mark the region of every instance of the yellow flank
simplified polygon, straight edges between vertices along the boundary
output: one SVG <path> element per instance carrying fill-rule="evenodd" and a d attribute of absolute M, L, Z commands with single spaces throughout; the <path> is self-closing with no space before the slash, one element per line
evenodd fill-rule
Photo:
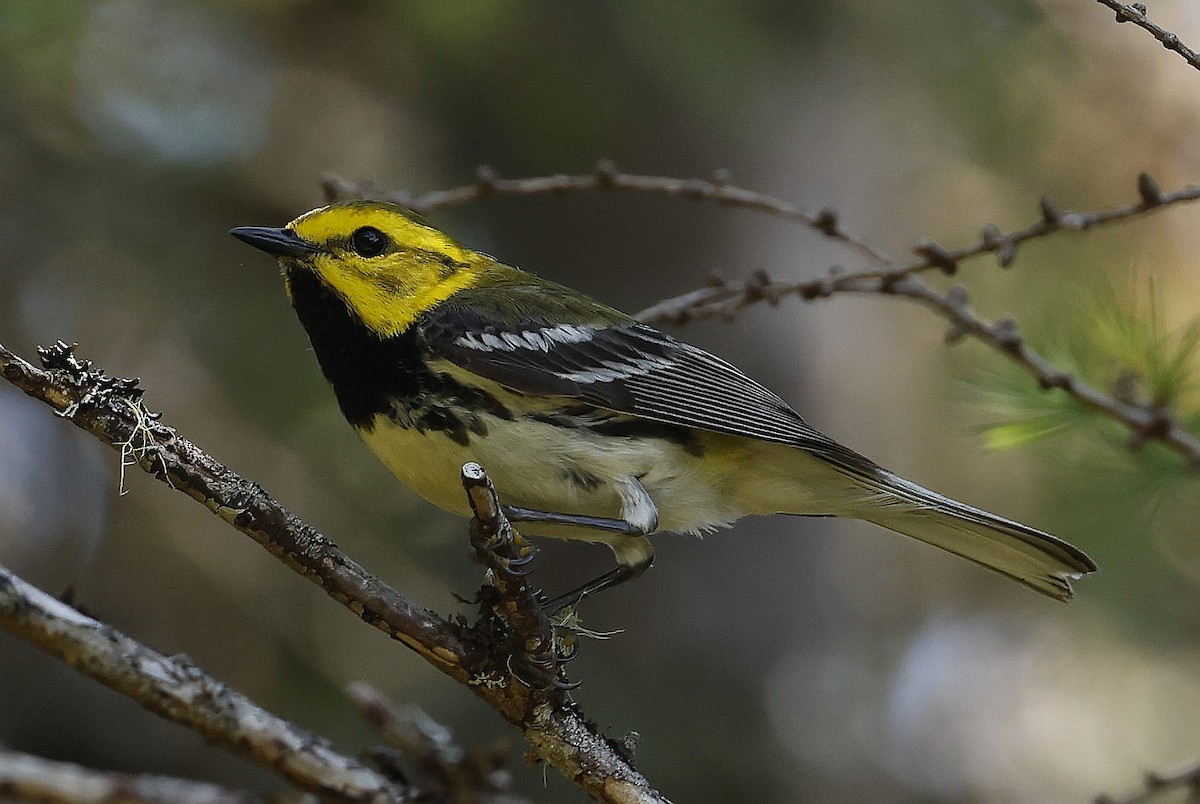
<path fill-rule="evenodd" d="M 460 290 L 476 284 L 485 268 L 494 262 L 490 257 L 463 247 L 447 235 L 400 212 L 365 204 L 361 205 L 339 205 L 317 209 L 294 220 L 286 227 L 320 250 L 305 260 L 328 285 L 344 298 L 367 326 L 380 335 L 393 336 L 405 331 L 421 313 Z M 359 255 L 350 247 L 350 238 L 355 231 L 364 226 L 373 227 L 386 235 L 393 246 L 382 255 L 367 258 Z"/>

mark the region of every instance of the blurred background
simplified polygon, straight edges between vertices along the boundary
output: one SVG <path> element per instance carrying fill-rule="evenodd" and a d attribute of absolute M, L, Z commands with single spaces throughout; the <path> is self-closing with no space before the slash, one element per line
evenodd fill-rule
<path fill-rule="evenodd" d="M 36 345 L 63 338 L 112 374 L 142 377 L 148 405 L 217 458 L 261 485 L 420 603 L 450 613 L 479 585 L 463 522 L 425 505 L 378 467 L 341 419 L 270 261 L 225 234 L 235 225 L 280 225 L 320 203 L 323 173 L 419 192 L 469 183 L 482 163 L 508 176 L 587 171 L 603 157 L 630 171 L 691 177 L 728 169 L 734 183 L 809 206 L 839 209 L 846 227 L 900 256 L 924 235 L 950 246 L 974 242 L 987 222 L 1008 230 L 1036 221 L 1039 194 L 1078 210 L 1132 201 L 1139 170 L 1172 189 L 1200 178 L 1199 75 L 1141 31 L 1084 0 L 902 0 L 631 2 L 182 2 L 2 3 L 0 8 L 0 342 L 32 359 Z M 642 579 L 586 604 L 586 625 L 622 633 L 587 645 L 572 669 L 583 709 L 612 735 L 640 732 L 639 767 L 673 800 L 692 802 L 1076 802 L 1135 784 L 1140 772 L 1200 758 L 1200 548 L 1194 483 L 1175 455 L 1153 444 L 1133 455 L 1119 426 L 1093 421 L 977 344 L 944 347 L 944 322 L 895 298 L 849 297 L 750 309 L 733 322 L 690 325 L 674 333 L 719 353 L 778 391 L 820 429 L 922 485 L 1049 530 L 1089 551 L 1102 567 L 1068 607 L 916 542 L 858 523 L 762 518 L 704 538 L 660 535 L 657 565 Z M 520 791 L 541 802 L 580 799 L 555 773 L 521 767 L 519 737 L 469 694 L 347 612 L 191 501 L 132 469 L 121 481 L 120 457 L 9 387 L 0 387 L 0 561 L 55 594 L 72 583 L 85 609 L 164 653 L 182 653 L 270 709 L 355 751 L 374 739 L 342 697 L 347 682 L 362 679 L 425 709 L 469 743 L 510 742 Z M 1185 205 L 1127 225 L 1028 244 L 1008 272 L 980 259 L 959 274 L 983 316 L 1014 314 L 1034 346 L 1104 389 L 1123 378 L 1193 414 L 1196 212 Z M 856 258 L 808 231 L 763 215 L 657 197 L 601 194 L 491 199 L 431 216 L 464 243 L 633 311 L 698 286 L 706 275 L 807 277 Z M 275 780 L 0 633 L 0 743 L 101 768 L 178 774 L 271 791 Z M 535 577 L 553 592 L 611 566 L 605 547 L 547 543 Z M 1193 45 L 1200 41 L 1200 11 L 1185 0 L 1158 0 L 1152 17 Z"/>

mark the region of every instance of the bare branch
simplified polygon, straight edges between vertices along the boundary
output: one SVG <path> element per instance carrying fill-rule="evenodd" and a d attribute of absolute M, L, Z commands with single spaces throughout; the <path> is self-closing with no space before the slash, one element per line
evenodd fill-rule
<path fill-rule="evenodd" d="M 71 422 L 132 457 L 143 470 L 197 500 L 363 619 L 414 650 L 437 668 L 469 688 L 522 731 L 531 746 L 530 757 L 552 765 L 594 799 L 609 802 L 665 802 L 650 784 L 574 706 L 564 701 L 561 691 L 533 688 L 509 670 L 514 657 L 505 644 L 495 644 L 491 631 L 473 629 L 420 607 L 365 570 L 326 537 L 287 511 L 260 487 L 233 472 L 168 427 L 142 405 L 136 381 L 109 377 L 74 356 L 72 348 L 61 342 L 41 353 L 48 370 L 35 367 L 0 345 L 0 375 L 26 393 L 47 403 Z"/>
<path fill-rule="evenodd" d="M 812 214 L 789 202 L 732 185 L 723 180 L 688 179 L 620 173 L 611 162 L 601 162 L 593 174 L 547 176 L 503 179 L 489 168 L 480 168 L 480 178 L 476 183 L 417 195 L 407 191 L 383 192 L 368 183 L 352 183 L 335 176 L 327 176 L 323 183 L 327 198 L 373 198 L 393 201 L 423 213 L 440 208 L 457 206 L 500 195 L 516 196 L 553 195 L 593 191 L 627 191 L 712 202 L 757 211 L 814 229 L 847 247 L 880 268 L 853 273 L 853 278 L 897 278 L 934 269 L 953 275 L 961 261 L 985 254 L 995 254 L 1002 267 L 1008 267 L 1015 260 L 1018 244 L 1063 232 L 1078 232 L 1139 217 L 1165 207 L 1200 199 L 1200 185 L 1188 186 L 1169 193 L 1161 191 L 1148 173 L 1138 176 L 1138 201 L 1098 210 L 1059 212 L 1048 198 L 1041 199 L 1042 216 L 1038 221 L 1005 234 L 991 223 L 983 228 L 978 242 L 949 250 L 930 239 L 919 240 L 911 249 L 919 258 L 902 263 L 841 226 L 838 213 L 827 208 Z"/>
<path fill-rule="evenodd" d="M 917 301 L 952 323 L 947 339 L 951 343 L 966 335 L 973 337 L 1002 353 L 1032 376 L 1046 389 L 1060 388 L 1088 408 L 1125 425 L 1132 433 L 1130 447 L 1137 450 L 1148 441 L 1161 442 L 1183 456 L 1193 470 L 1200 469 L 1200 437 L 1182 427 L 1170 409 L 1149 400 L 1131 403 L 1104 393 L 1075 376 L 1058 368 L 1050 361 L 1030 348 L 1016 332 L 1015 324 L 1008 319 L 990 324 L 977 316 L 967 304 L 966 291 L 959 287 L 946 294 L 939 293 L 917 277 L 872 277 L 858 273 L 832 274 L 822 278 L 791 283 L 776 281 L 762 274 L 747 282 L 722 282 L 659 303 L 637 314 L 641 320 L 680 323 L 694 318 L 729 317 L 745 307 L 763 300 L 774 303 L 787 296 L 798 296 L 806 300 L 824 298 L 839 293 L 888 294 Z"/>
<path fill-rule="evenodd" d="M 1136 449 L 1149 440 L 1161 441 L 1187 458 L 1190 467 L 1200 469 L 1200 439 L 1182 427 L 1169 409 L 1151 403 L 1129 404 L 1097 390 L 1057 368 L 1022 343 L 1014 353 L 986 322 L 952 307 L 952 296 L 941 296 L 923 283 L 905 284 L 919 273 L 934 269 L 954 275 L 962 261 L 985 254 L 994 253 L 1002 268 L 1014 262 L 1019 244 L 1063 232 L 1079 232 L 1141 217 L 1167 207 L 1200 199 L 1200 184 L 1165 193 L 1146 172 L 1137 177 L 1137 201 L 1092 211 L 1060 211 L 1048 197 L 1040 199 L 1040 220 L 1006 233 L 988 223 L 976 243 L 949 249 L 930 239 L 919 240 L 912 249 L 918 258 L 901 264 L 841 227 L 833 210 L 808 213 L 784 201 L 716 181 L 621 174 L 611 163 L 603 162 L 594 174 L 502 179 L 489 169 L 482 169 L 478 183 L 419 195 L 403 192 L 380 194 L 368 185 L 356 185 L 330 176 L 324 183 L 329 198 L 353 196 L 383 197 L 423 210 L 468 203 L 494 195 L 531 195 L 602 190 L 623 190 L 710 201 L 755 210 L 807 226 L 844 243 L 879 267 L 853 271 L 834 265 L 823 276 L 789 283 L 775 281 L 761 271 L 743 282 L 712 278 L 707 286 L 659 302 L 636 314 L 645 322 L 681 324 L 693 319 L 714 317 L 731 318 L 744 308 L 764 301 L 774 305 L 789 295 L 811 300 L 843 292 L 866 293 L 893 293 L 918 300 L 955 324 L 956 335 L 969 334 L 1003 352 L 1038 379 L 1044 388 L 1060 388 L 1093 410 L 1127 425 L 1133 433 L 1129 446 Z M 1134 5 L 1127 12 L 1145 16 Z"/>
<path fill-rule="evenodd" d="M 363 682 L 356 682 L 347 689 L 350 698 L 385 741 L 403 756 L 416 762 L 429 778 L 438 791 L 454 804 L 527 804 L 527 800 L 509 792 L 512 785 L 512 775 L 503 767 L 508 752 L 501 749 L 473 748 L 469 750 L 457 743 L 450 731 L 416 706 L 397 707 L 382 692 Z"/>
<path fill-rule="evenodd" d="M 392 201 L 424 214 L 435 209 L 464 205 L 493 196 L 559 195 L 595 191 L 626 191 L 712 202 L 727 206 L 754 210 L 809 227 L 845 245 L 873 262 L 890 265 L 893 259 L 880 250 L 841 228 L 836 212 L 827 209 L 811 213 L 789 202 L 728 184 L 724 176 L 708 180 L 629 174 L 618 171 L 612 161 L 600 161 L 593 173 L 576 175 L 557 175 L 503 179 L 490 167 L 477 168 L 477 182 L 460 187 L 417 194 L 406 191 L 378 191 L 372 184 L 350 182 L 335 176 L 326 176 L 323 182 L 326 196 L 330 201 L 345 198 L 371 198 Z"/>
<path fill-rule="evenodd" d="M 1029 347 L 1011 319 L 1002 319 L 990 324 L 977 316 L 968 305 L 965 290 L 957 288 L 946 294 L 940 294 L 915 277 L 910 277 L 883 291 L 915 300 L 951 321 L 950 341 L 967 334 L 999 351 L 1036 379 L 1043 389 L 1060 389 L 1088 408 L 1123 424 L 1132 432 L 1129 447 L 1135 451 L 1149 441 L 1158 441 L 1183 456 L 1191 470 L 1200 470 L 1200 437 L 1182 427 L 1170 409 L 1149 400 L 1131 403 L 1102 392 L 1068 372 L 1063 371 Z"/>
<path fill-rule="evenodd" d="M 1142 3 L 1126 4 L 1113 0 L 1096 0 L 1115 12 L 1117 22 L 1122 23 L 1131 22 L 1153 35 L 1166 49 L 1177 53 L 1182 57 L 1194 68 L 1200 70 L 1200 54 L 1182 42 L 1177 35 L 1161 27 L 1148 18 L 1146 6 Z"/>
<path fill-rule="evenodd" d="M 253 761 L 282 776 L 301 789 L 317 793 L 329 799 L 348 802 L 398 802 L 405 799 L 405 790 L 354 758 L 338 753 L 323 741 L 263 709 L 202 671 L 183 656 L 167 657 L 148 648 L 107 625 L 85 615 L 23 581 L 7 569 L 0 567 L 0 626 L 66 662 L 82 672 L 164 718 L 187 726 L 213 743 Z"/>
<path fill-rule="evenodd" d="M 1188 802 L 1200 799 L 1200 763 L 1179 771 L 1167 773 L 1154 771 L 1146 773 L 1141 788 L 1122 796 L 1115 796 L 1103 794 L 1095 798 L 1095 804 L 1141 804 L 1155 798 L 1165 792 L 1175 790 L 1186 790 L 1188 794 Z"/>
<path fill-rule="evenodd" d="M 166 776 L 99 771 L 72 763 L 48 760 L 40 757 L 0 748 L 0 792 L 14 801 L 24 800 L 42 802 L 46 804 L 109 804 L 117 801 L 132 804 L 263 804 L 267 798 L 192 780 Z M 301 794 L 285 799 L 295 804 L 316 804 L 317 798 Z M 271 798 L 275 804 L 284 804 L 284 796 Z"/>

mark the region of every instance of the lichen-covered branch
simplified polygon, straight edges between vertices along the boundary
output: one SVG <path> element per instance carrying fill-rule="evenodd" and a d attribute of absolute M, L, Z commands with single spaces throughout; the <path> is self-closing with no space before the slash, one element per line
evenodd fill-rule
<path fill-rule="evenodd" d="M 573 687 L 562 674 L 564 663 L 558 653 L 558 646 L 553 626 L 527 576 L 537 550 L 514 529 L 503 511 L 493 485 L 482 466 L 472 462 L 462 467 L 462 481 L 474 516 L 471 525 L 472 543 L 481 560 L 488 566 L 492 589 L 495 593 L 495 601 L 481 601 L 501 614 L 512 630 L 514 664 L 510 669 L 536 690 L 548 694 Z"/>
<path fill-rule="evenodd" d="M 531 747 L 529 757 L 553 765 L 595 800 L 621 803 L 666 801 L 557 688 L 538 687 L 513 673 L 511 666 L 523 658 L 507 641 L 497 641 L 495 627 L 473 628 L 442 617 L 418 605 L 368 572 L 326 537 L 287 511 L 258 485 L 234 473 L 162 422 L 141 403 L 136 381 L 109 377 L 74 356 L 73 347 L 60 343 L 41 351 L 45 368 L 37 368 L 0 345 L 0 374 L 15 386 L 50 405 L 61 416 L 136 460 L 137 465 L 174 489 L 186 493 L 251 538 L 363 619 L 414 650 L 437 668 L 469 688 L 523 732 Z"/>
<path fill-rule="evenodd" d="M 141 404 L 137 381 L 106 376 L 74 356 L 72 348 L 61 342 L 40 352 L 51 370 L 38 369 L 0 345 L 0 370 L 6 379 L 29 395 L 47 402 L 63 417 L 134 459 L 137 465 L 161 481 L 195 499 L 324 590 L 363 619 L 411 647 L 442 668 L 455 670 L 465 678 L 466 670 L 461 667 L 466 650 L 455 627 L 431 611 L 416 605 L 376 578 L 323 535 L 293 515 L 256 484 L 229 470 L 187 439 L 165 425 Z"/>

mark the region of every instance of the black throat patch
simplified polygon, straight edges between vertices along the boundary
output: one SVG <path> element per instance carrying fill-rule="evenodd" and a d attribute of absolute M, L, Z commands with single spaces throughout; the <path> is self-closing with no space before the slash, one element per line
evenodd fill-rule
<path fill-rule="evenodd" d="M 460 444 L 468 444 L 471 434 L 486 435 L 487 426 L 478 414 L 485 412 L 510 420 L 513 414 L 486 391 L 460 383 L 447 375 L 431 371 L 426 361 L 428 351 L 415 325 L 396 337 L 379 337 L 351 312 L 344 301 L 313 273 L 303 269 L 290 269 L 287 274 L 294 308 L 309 337 L 324 375 L 333 388 L 341 410 L 352 426 L 370 432 L 376 415 L 386 415 L 397 424 L 423 431 L 441 431 Z"/>

